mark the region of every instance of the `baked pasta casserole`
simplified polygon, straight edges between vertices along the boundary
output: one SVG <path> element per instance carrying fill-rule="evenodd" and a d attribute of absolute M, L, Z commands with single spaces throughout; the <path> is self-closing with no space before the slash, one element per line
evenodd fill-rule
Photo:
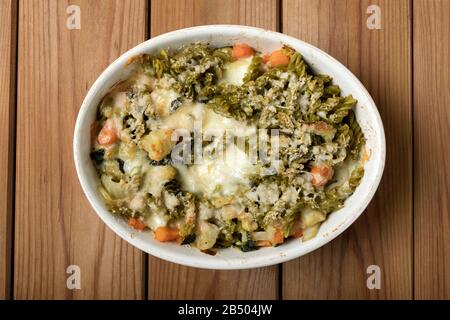
<path fill-rule="evenodd" d="M 215 253 L 214 248 L 234 246 L 245 252 L 264 247 L 280 245 L 288 238 L 301 238 L 304 242 L 314 237 L 328 214 L 341 208 L 360 182 L 364 172 L 361 156 L 365 141 L 353 109 L 358 102 L 350 95 L 342 97 L 340 89 L 329 76 L 311 72 L 300 53 L 286 46 L 265 55 L 244 43 L 237 43 L 233 46 L 217 48 L 204 43 L 194 43 L 175 50 L 162 50 L 156 55 L 143 54 L 130 60 L 128 66 L 132 71 L 130 77 L 112 87 L 99 104 L 97 121 L 93 124 L 91 157 L 99 176 L 99 191 L 111 213 L 123 217 L 135 231 L 153 232 L 155 240 L 163 242 L 173 241 L 183 245 L 189 244 L 207 253 Z"/>

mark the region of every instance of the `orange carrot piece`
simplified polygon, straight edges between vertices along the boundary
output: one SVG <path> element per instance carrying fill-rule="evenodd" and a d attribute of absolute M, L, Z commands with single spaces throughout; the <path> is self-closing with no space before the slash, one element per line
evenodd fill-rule
<path fill-rule="evenodd" d="M 232 51 L 232 55 L 233 59 L 239 59 L 249 57 L 254 55 L 255 54 L 255 50 L 248 45 L 243 43 L 238 43 L 234 45 Z"/>
<path fill-rule="evenodd" d="M 269 62 L 271 67 L 283 66 L 287 66 L 288 65 L 290 61 L 290 57 L 286 54 L 285 50 L 281 49 L 280 49 L 271 53 L 269 58 Z"/>
<path fill-rule="evenodd" d="M 300 218 L 293 223 L 293 224 L 291 228 L 290 233 L 289 235 L 293 237 L 298 238 L 302 237 L 303 233 L 303 231 L 302 224 Z"/>
<path fill-rule="evenodd" d="M 103 146 L 107 146 L 112 144 L 116 142 L 118 139 L 115 126 L 113 120 L 111 119 L 107 119 L 103 127 L 99 132 L 97 140 L 99 144 Z"/>
<path fill-rule="evenodd" d="M 312 183 L 314 187 L 319 187 L 323 186 L 331 179 L 333 175 L 333 171 L 332 167 L 326 164 L 322 164 L 322 165 L 313 166 L 311 170 L 312 178 Z"/>
<path fill-rule="evenodd" d="M 274 238 L 272 242 L 274 244 L 280 244 L 284 242 L 284 237 L 280 229 L 277 229 L 274 234 Z"/>
<path fill-rule="evenodd" d="M 128 221 L 128 225 L 139 231 L 143 231 L 146 227 L 146 225 L 140 220 L 136 218 L 130 218 Z"/>
<path fill-rule="evenodd" d="M 180 235 L 178 230 L 173 228 L 165 227 L 158 227 L 155 231 L 155 239 L 158 241 L 162 242 L 177 241 L 180 239 Z"/>
<path fill-rule="evenodd" d="M 303 229 L 299 229 L 295 231 L 291 234 L 292 237 L 297 238 L 301 238 L 303 235 Z"/>

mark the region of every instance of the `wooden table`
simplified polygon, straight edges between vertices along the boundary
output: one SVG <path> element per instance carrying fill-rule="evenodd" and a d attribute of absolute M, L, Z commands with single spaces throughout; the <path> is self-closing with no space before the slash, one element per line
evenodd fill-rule
<path fill-rule="evenodd" d="M 308 299 L 323 298 L 348 299 L 407 299 L 450 298 L 450 160 L 444 157 L 450 156 L 450 0 L 444 0 L 90 0 L 0 0 L 0 7 L 0 216 L 0 298 L 29 299 L 205 299 Z M 188 26 L 219 23 L 253 25 L 282 32 L 314 44 L 337 58 L 359 77 L 376 101 L 385 126 L 387 143 L 387 163 L 382 183 L 372 203 L 355 224 L 333 242 L 306 256 L 281 265 L 245 271 L 216 271 L 195 269 L 169 263 L 145 254 L 122 241 L 99 220 L 84 197 L 75 172 L 72 154 L 72 135 L 79 107 L 88 89 L 104 68 L 123 52 L 148 38 L 172 30 Z M 378 265 L 381 271 L 381 289 L 368 290 L 367 284 L 367 267 Z M 67 29 L 68 5 L 78 5 L 81 11 L 81 29 Z M 79 266 L 81 274 L 81 289 L 69 290 L 66 284 L 70 264 Z M 376 13 L 369 5 L 378 5 L 382 29 L 368 29 L 367 19 Z"/>

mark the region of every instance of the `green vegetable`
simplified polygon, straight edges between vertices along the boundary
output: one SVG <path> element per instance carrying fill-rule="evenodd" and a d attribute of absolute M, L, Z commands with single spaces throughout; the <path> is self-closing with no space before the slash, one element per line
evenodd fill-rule
<path fill-rule="evenodd" d="M 244 82 L 246 82 L 254 80 L 260 75 L 262 74 L 261 70 L 262 62 L 262 58 L 258 56 L 254 56 L 248 68 L 248 70 L 243 79 Z"/>
<path fill-rule="evenodd" d="M 98 165 L 99 165 L 103 162 L 104 158 L 105 150 L 103 149 L 99 149 L 92 151 L 90 154 L 90 158 Z"/>
<path fill-rule="evenodd" d="M 352 136 L 350 144 L 350 149 L 354 159 L 356 159 L 359 155 L 361 147 L 365 142 L 365 139 L 362 132 L 360 127 L 356 119 L 355 115 L 353 111 L 350 111 L 347 118 L 347 122 L 349 126 L 352 133 Z"/>
<path fill-rule="evenodd" d="M 186 245 L 191 243 L 195 241 L 196 237 L 196 235 L 194 234 L 190 234 L 186 236 L 185 236 L 181 244 L 184 245 Z"/>

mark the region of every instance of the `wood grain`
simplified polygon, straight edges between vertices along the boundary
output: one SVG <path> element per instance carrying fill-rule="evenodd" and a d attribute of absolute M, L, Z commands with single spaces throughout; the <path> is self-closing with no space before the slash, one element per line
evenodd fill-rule
<path fill-rule="evenodd" d="M 411 84 L 410 15 L 410 1 L 326 0 L 313 1 L 303 0 L 283 0 L 283 32 L 297 37 L 318 46 L 338 59 L 360 78 L 373 97 L 380 111 L 386 132 L 387 158 L 383 180 L 373 201 L 356 223 L 331 243 L 309 255 L 285 264 L 283 270 L 283 299 L 312 299 L 316 298 L 347 299 L 351 298 L 360 299 L 412 299 L 412 143 Z M 367 7 L 376 3 L 381 9 L 381 30 L 370 30 L 366 27 Z M 369 290 L 366 286 L 368 265 L 378 265 L 381 269 L 381 290 Z"/>
<path fill-rule="evenodd" d="M 415 299 L 450 299 L 450 163 L 446 157 L 450 154 L 450 55 L 450 1 L 414 1 L 413 33 L 414 71 L 413 75 L 414 97 L 413 103 L 414 109 L 414 197 L 415 285 Z"/>
<path fill-rule="evenodd" d="M 277 299 L 278 287 L 278 270 L 276 266 L 258 269 L 241 271 L 219 271 L 195 269 L 177 265 L 155 258 L 151 257 L 149 264 L 149 298 L 155 299 Z M 176 29 L 197 25 L 210 24 L 246 24 L 276 30 L 278 25 L 278 13 L 277 0 L 247 0 L 243 1 L 235 0 L 228 1 L 218 0 L 151 0 L 151 35 L 153 36 Z"/>
<path fill-rule="evenodd" d="M 279 3 L 275 0 L 170 0 L 151 0 L 151 35 L 154 36 L 181 28 L 189 27 L 198 25 L 219 24 L 239 24 L 267 28 L 265 29 L 277 30 L 279 26 Z"/>
<path fill-rule="evenodd" d="M 11 261 L 13 214 L 14 186 L 13 184 L 14 174 L 14 160 L 15 122 L 16 62 L 17 10 L 17 1 L 13 0 L 0 1 L 0 55 L 2 58 L 0 60 L 0 151 L 0 176 L 4 178 L 0 182 L 0 300 L 6 299 L 10 299 L 11 277 Z"/>
<path fill-rule="evenodd" d="M 79 107 L 89 87 L 105 67 L 124 51 L 144 40 L 146 36 L 146 2 L 142 0 L 91 1 L 85 0 L 67 1 L 51 0 L 23 1 L 19 5 L 18 100 L 17 129 L 17 157 L 14 284 L 14 297 L 18 299 L 82 299 L 113 298 L 144 298 L 144 258 L 143 254 L 115 236 L 94 213 L 81 190 L 74 167 L 72 153 L 73 130 Z M 66 268 L 70 265 L 78 265 L 81 269 L 81 290 L 68 290 L 66 286 Z M 81 10 L 81 30 L 68 30 L 66 26 L 67 14 L 66 9 L 70 4 L 79 6 Z"/>
<path fill-rule="evenodd" d="M 145 298 L 146 287 L 150 299 L 304 299 L 323 298 L 450 299 L 450 166 L 444 157 L 449 154 L 450 128 L 450 0 L 125 0 L 92 1 L 86 0 L 0 0 L 0 173 L 4 178 L 0 183 L 0 299 L 54 299 Z M 73 164 L 72 153 L 72 134 L 79 107 L 89 87 L 105 67 L 123 52 L 146 38 L 147 14 L 151 16 L 151 36 L 188 26 L 219 23 L 247 24 L 282 31 L 316 45 L 340 60 L 360 78 L 376 101 L 385 125 L 388 154 L 384 176 L 378 192 L 368 209 L 349 230 L 331 243 L 313 253 L 283 265 L 281 275 L 277 266 L 243 271 L 214 271 L 189 268 L 150 257 L 148 269 L 145 264 L 145 255 L 118 238 L 97 218 L 81 191 Z M 81 7 L 81 30 L 66 30 L 66 8 L 70 3 Z M 382 30 L 367 30 L 367 6 L 377 4 L 381 7 Z M 373 264 L 381 267 L 381 290 L 368 290 L 366 267 Z M 73 264 L 81 267 L 81 290 L 68 290 L 66 268 Z"/>

